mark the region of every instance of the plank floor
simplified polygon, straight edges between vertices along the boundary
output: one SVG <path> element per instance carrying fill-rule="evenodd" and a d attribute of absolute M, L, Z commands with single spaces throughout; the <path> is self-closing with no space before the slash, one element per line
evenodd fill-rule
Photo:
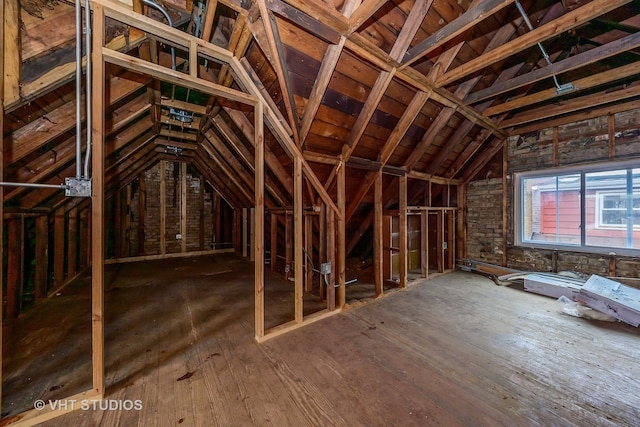
<path fill-rule="evenodd" d="M 459 426 L 640 426 L 640 334 L 637 329 L 623 324 L 589 321 L 559 314 L 555 300 L 508 287 L 498 287 L 489 280 L 470 273 L 456 272 L 416 284 L 403 291 L 396 291 L 366 305 L 355 305 L 345 312 L 259 344 L 253 338 L 253 284 L 251 264 L 235 257 L 216 257 L 214 261 L 208 258 L 122 265 L 109 272 L 106 311 L 107 400 L 141 400 L 141 410 L 79 410 L 43 424 L 83 426 L 235 426 L 258 425 L 291 426 L 322 425 L 353 426 L 424 425 Z M 57 334 L 43 343 L 37 340 L 48 335 L 23 332 L 28 339 L 8 336 L 20 351 L 30 348 L 46 360 L 19 363 L 25 358 L 11 356 L 5 344 L 3 413 L 11 413 L 38 398 L 64 397 L 88 387 L 90 370 L 86 327 L 74 326 L 83 314 L 76 308 L 86 295 L 72 293 L 49 301 L 60 306 L 21 319 L 22 328 L 44 328 Z M 268 277 L 267 323 L 273 325 L 292 319 L 292 287 L 275 277 Z M 66 367 L 58 369 L 45 358 L 65 351 Z M 310 313 L 322 307 L 310 297 L 305 305 Z M 47 351 L 35 349 L 47 343 Z"/>

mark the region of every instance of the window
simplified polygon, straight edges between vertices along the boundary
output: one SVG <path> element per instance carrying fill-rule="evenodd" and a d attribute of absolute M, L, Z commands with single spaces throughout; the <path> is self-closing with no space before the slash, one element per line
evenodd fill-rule
<path fill-rule="evenodd" d="M 596 212 L 596 227 L 600 228 L 623 229 L 627 228 L 627 206 L 629 199 L 625 193 L 618 193 L 596 192 L 597 211 Z M 633 193 L 631 202 L 632 206 L 632 217 L 634 229 L 640 229 L 640 195 Z"/>
<path fill-rule="evenodd" d="M 640 249 L 640 169 L 637 162 L 619 165 L 614 168 L 608 165 L 595 165 L 579 168 L 571 168 L 541 172 L 516 174 L 516 244 L 538 247 L 567 247 L 593 252 L 639 253 Z"/>

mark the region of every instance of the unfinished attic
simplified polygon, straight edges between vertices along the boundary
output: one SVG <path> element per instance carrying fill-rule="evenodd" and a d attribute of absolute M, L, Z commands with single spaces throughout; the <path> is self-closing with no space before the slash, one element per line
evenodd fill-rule
<path fill-rule="evenodd" d="M 2 234 L 1 425 L 568 425 L 634 426 L 640 418 L 640 333 L 633 326 L 561 316 L 554 299 L 526 292 L 517 285 L 497 286 L 484 275 L 523 272 L 594 274 L 640 289 L 640 0 L 150 0 L 25 0 L 2 0 L 2 134 L 0 163 Z"/>

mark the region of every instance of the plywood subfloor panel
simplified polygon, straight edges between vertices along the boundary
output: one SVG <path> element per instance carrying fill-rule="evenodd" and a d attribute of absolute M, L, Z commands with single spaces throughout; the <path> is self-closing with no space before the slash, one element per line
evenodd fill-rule
<path fill-rule="evenodd" d="M 395 291 L 375 301 L 260 344 L 253 339 L 252 281 L 249 273 L 239 274 L 233 285 L 212 288 L 212 278 L 190 276 L 164 286 L 118 287 L 107 322 L 107 371 L 109 375 L 108 399 L 140 399 L 144 405 L 141 411 L 76 411 L 46 425 L 158 425 L 295 425 L 434 425 L 461 426 L 478 425 L 631 426 L 639 424 L 640 332 L 625 324 L 588 321 L 559 314 L 554 300 L 508 287 L 498 287 L 484 277 L 458 271 L 416 285 L 404 291 Z M 271 295 L 273 301 L 286 297 Z"/>

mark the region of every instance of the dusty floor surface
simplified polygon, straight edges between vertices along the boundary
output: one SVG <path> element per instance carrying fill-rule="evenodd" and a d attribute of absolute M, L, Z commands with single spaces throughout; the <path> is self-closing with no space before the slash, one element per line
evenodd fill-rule
<path fill-rule="evenodd" d="M 461 271 L 416 284 L 404 291 L 396 291 L 380 299 L 259 344 L 253 338 L 253 265 L 232 255 L 113 266 L 108 268 L 106 302 L 106 358 L 107 400 L 121 402 L 139 402 L 136 409 L 77 410 L 45 424 L 51 426 L 273 425 L 278 426 L 330 425 L 431 425 L 454 426 L 517 425 L 634 426 L 640 424 L 640 332 L 624 324 L 589 321 L 560 314 L 553 299 L 494 284 L 486 278 Z M 62 398 L 90 387 L 89 319 L 89 295 L 80 283 L 23 316 L 16 324 L 5 326 L 3 414 L 11 415 L 32 405 L 34 400 Z M 292 285 L 267 274 L 267 325 L 275 325 L 293 318 Z M 307 313 L 321 309 L 322 304 L 310 295 L 304 305 Z"/>

